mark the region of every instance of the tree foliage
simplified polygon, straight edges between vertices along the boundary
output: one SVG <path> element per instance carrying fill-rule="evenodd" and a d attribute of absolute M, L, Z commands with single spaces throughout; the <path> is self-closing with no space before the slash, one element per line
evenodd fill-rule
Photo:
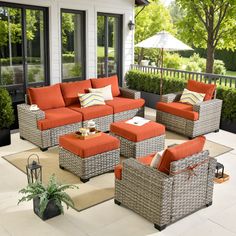
<path fill-rule="evenodd" d="M 147 38 L 154 35 L 160 31 L 164 30 L 168 31 L 172 33 L 175 33 L 169 12 L 164 5 L 157 0 L 154 0 L 140 12 L 141 8 L 139 7 L 135 9 L 137 17 L 135 19 L 135 44 L 142 41 Z M 151 53 L 158 54 L 158 50 L 151 49 L 153 50 L 150 51 L 149 49 L 145 49 L 144 55 L 140 55 L 143 53 L 141 48 L 136 48 L 136 54 L 138 55 L 139 59 L 139 60 L 143 58 L 143 56 L 148 55 L 151 51 Z"/>
<path fill-rule="evenodd" d="M 181 37 L 196 47 L 201 47 L 207 49 L 207 63 L 206 68 L 207 72 L 212 72 L 213 68 L 214 58 L 214 53 L 216 48 L 221 49 L 235 49 L 236 45 L 235 37 L 236 35 L 236 0 L 204 0 L 200 1 L 196 0 L 175 0 L 183 12 L 183 18 L 179 22 L 178 26 Z"/>

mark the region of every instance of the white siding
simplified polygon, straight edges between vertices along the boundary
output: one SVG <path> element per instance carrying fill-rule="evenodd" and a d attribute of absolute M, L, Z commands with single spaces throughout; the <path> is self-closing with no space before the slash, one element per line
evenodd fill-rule
<path fill-rule="evenodd" d="M 87 79 L 97 77 L 96 65 L 97 55 L 96 56 L 97 38 L 97 32 L 96 28 L 97 24 L 96 20 L 97 18 L 97 12 L 121 14 L 123 15 L 123 76 L 128 69 L 131 63 L 133 63 L 134 47 L 134 31 L 130 31 L 128 28 L 128 22 L 134 19 L 134 0 L 42 0 L 31 0 L 30 2 L 27 0 L 17 0 L 13 1 L 9 0 L 5 0 L 5 2 L 12 2 L 22 4 L 27 4 L 48 7 L 49 9 L 49 37 L 50 59 L 50 76 L 51 84 L 61 82 L 61 45 L 60 22 L 60 8 L 80 10 L 86 11 L 86 71 Z"/>

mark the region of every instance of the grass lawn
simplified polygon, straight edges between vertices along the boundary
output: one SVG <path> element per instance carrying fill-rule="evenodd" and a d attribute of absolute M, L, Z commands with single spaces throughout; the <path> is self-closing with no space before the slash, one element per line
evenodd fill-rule
<path fill-rule="evenodd" d="M 235 76 L 236 78 L 236 71 L 228 71 L 227 70 L 226 75 L 231 76 Z"/>

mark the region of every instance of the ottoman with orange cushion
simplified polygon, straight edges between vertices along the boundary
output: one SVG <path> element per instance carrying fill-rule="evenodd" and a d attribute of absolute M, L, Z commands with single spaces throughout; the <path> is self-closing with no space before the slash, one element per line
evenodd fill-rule
<path fill-rule="evenodd" d="M 121 143 L 120 151 L 123 156 L 130 158 L 130 157 L 135 158 L 141 157 L 164 149 L 165 139 L 165 126 L 155 122 L 151 121 L 141 126 L 131 124 L 127 124 L 124 120 L 119 122 L 115 122 L 111 124 L 110 129 L 110 134 L 119 139 Z"/>
<path fill-rule="evenodd" d="M 59 164 L 60 168 L 68 170 L 74 174 L 80 177 L 82 182 L 88 182 L 89 178 L 115 169 L 113 168 L 119 163 L 120 157 L 120 141 L 116 138 L 110 135 L 101 132 L 101 136 L 96 137 L 84 140 L 80 140 L 74 133 L 65 135 L 59 137 L 59 144 L 60 148 L 59 155 Z"/>

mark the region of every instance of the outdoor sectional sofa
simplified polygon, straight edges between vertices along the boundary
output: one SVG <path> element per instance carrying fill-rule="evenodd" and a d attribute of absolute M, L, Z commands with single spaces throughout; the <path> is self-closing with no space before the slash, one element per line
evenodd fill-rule
<path fill-rule="evenodd" d="M 28 88 L 28 103 L 18 105 L 18 116 L 20 137 L 29 141 L 40 147 L 43 151 L 50 147 L 58 145 L 58 136 L 77 131 L 81 127 L 85 127 L 90 119 L 94 120 L 98 129 L 104 132 L 109 131 L 112 122 L 133 118 L 135 115 L 144 116 L 144 100 L 140 98 L 140 92 L 124 88 L 119 88 L 117 76 L 112 76 L 112 77 L 97 79 L 91 79 L 82 81 L 62 83 L 38 88 Z M 78 93 L 87 93 L 89 88 L 100 88 L 108 85 L 111 85 L 113 100 L 106 101 L 106 105 L 98 105 L 87 107 L 81 107 L 79 102 Z M 40 109 L 32 112 L 30 104 L 37 104 Z"/>

